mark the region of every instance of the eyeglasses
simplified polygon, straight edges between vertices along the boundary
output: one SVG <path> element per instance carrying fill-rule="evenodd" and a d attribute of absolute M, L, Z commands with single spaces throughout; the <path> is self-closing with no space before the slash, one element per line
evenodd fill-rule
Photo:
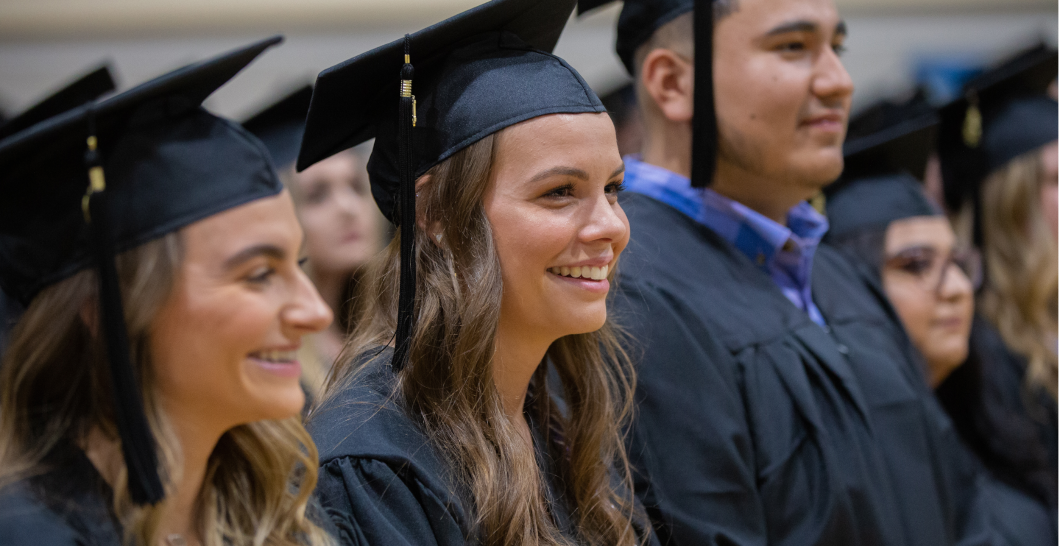
<path fill-rule="evenodd" d="M 982 266 L 980 254 L 974 249 L 953 250 L 947 256 L 939 252 L 934 248 L 921 246 L 906 249 L 886 258 L 885 263 L 886 267 L 902 271 L 918 279 L 918 283 L 925 292 L 939 294 L 945 281 L 946 275 L 951 265 L 956 265 L 970 281 L 976 290 L 980 285 L 982 280 Z"/>

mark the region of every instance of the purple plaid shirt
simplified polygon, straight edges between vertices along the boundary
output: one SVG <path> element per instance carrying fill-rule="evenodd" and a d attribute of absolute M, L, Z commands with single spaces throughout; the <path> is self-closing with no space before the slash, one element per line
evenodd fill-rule
<path fill-rule="evenodd" d="M 624 157 L 626 169 L 624 183 L 626 190 L 645 195 L 670 205 L 699 223 L 709 228 L 731 243 L 768 275 L 794 305 L 808 314 L 809 318 L 823 327 L 826 322 L 812 299 L 810 279 L 814 254 L 828 227 L 827 219 L 806 202 L 799 203 L 788 212 L 787 225 L 781 225 L 742 204 L 727 198 L 710 189 L 691 188 L 689 179 L 662 168 L 642 162 L 636 155 Z"/>

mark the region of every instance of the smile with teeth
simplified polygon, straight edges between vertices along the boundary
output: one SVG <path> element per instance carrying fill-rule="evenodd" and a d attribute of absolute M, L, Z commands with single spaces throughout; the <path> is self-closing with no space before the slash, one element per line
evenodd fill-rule
<path fill-rule="evenodd" d="M 297 351 L 263 350 L 249 354 L 251 358 L 268 362 L 281 363 L 289 363 L 297 360 Z"/>
<path fill-rule="evenodd" d="M 609 268 L 608 264 L 601 267 L 581 266 L 569 267 L 565 266 L 548 268 L 550 272 L 556 275 L 573 278 L 583 278 L 597 281 L 606 279 L 608 274 Z"/>

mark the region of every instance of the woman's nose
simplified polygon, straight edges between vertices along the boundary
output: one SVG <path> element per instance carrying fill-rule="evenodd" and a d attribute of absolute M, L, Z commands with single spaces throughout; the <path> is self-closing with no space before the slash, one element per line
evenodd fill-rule
<path fill-rule="evenodd" d="M 300 335 L 322 331 L 330 325 L 334 317 L 333 312 L 324 301 L 315 287 L 305 274 L 300 271 L 297 274 L 296 286 L 291 303 L 284 309 L 283 321 L 286 326 L 296 331 Z"/>

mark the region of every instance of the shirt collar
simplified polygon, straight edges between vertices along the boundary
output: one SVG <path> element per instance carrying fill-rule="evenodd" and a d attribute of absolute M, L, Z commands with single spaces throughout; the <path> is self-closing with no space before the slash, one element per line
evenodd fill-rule
<path fill-rule="evenodd" d="M 726 197 L 708 188 L 692 188 L 688 178 L 658 166 L 645 163 L 636 155 L 625 156 L 626 170 L 625 184 L 628 190 L 655 198 L 676 208 L 699 223 L 707 226 L 734 245 L 760 266 L 765 266 L 773 261 L 776 255 L 785 250 L 798 253 L 813 252 L 828 229 L 827 219 L 806 202 L 801 202 L 788 212 L 784 226 L 740 203 Z"/>

